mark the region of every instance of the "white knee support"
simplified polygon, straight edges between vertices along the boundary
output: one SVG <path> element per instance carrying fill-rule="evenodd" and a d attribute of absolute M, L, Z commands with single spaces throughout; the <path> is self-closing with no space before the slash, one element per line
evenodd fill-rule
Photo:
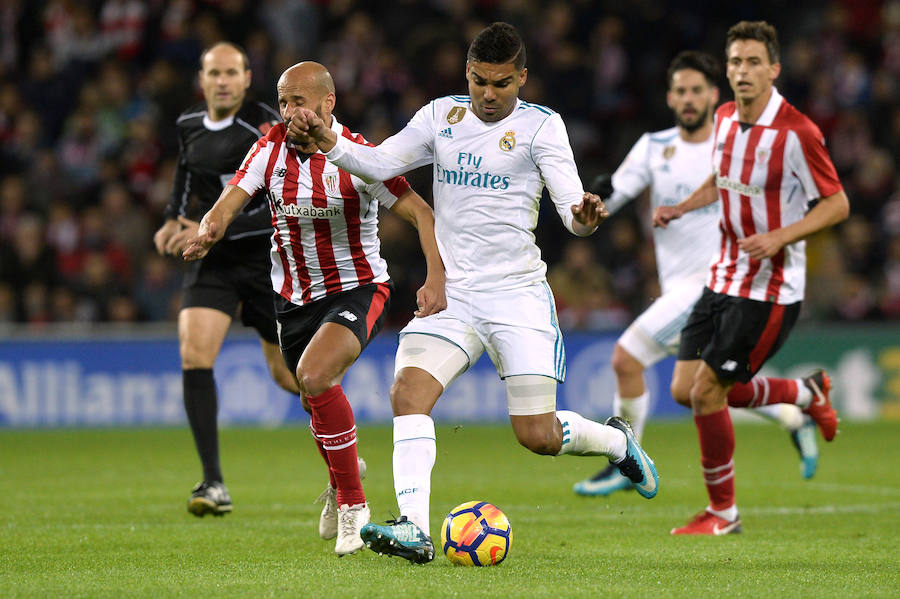
<path fill-rule="evenodd" d="M 519 416 L 536 415 L 556 411 L 556 391 L 557 383 L 555 379 L 540 375 L 516 375 L 505 378 L 509 414 Z"/>
<path fill-rule="evenodd" d="M 414 333 L 409 333 L 401 336 L 395 360 L 395 376 L 402 368 L 409 367 L 419 368 L 429 373 L 445 388 L 470 366 L 468 356 L 460 347 L 440 337 L 426 334 Z"/>

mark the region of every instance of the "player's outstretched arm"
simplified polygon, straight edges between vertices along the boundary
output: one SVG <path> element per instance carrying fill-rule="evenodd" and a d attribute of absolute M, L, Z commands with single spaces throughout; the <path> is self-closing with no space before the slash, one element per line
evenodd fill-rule
<path fill-rule="evenodd" d="M 417 317 L 424 317 L 444 310 L 447 305 L 445 291 L 445 269 L 437 245 L 434 233 L 434 217 L 432 209 L 415 191 L 409 189 L 396 200 L 391 209 L 396 214 L 414 226 L 418 231 L 420 242 L 426 262 L 427 270 L 426 281 L 418 290 L 416 295 L 417 309 L 413 314 Z"/>
<path fill-rule="evenodd" d="M 601 223 L 609 216 L 609 212 L 601 198 L 596 194 L 585 192 L 580 203 L 571 207 L 571 211 L 573 215 L 573 230 L 576 235 L 581 236 L 587 236 L 594 232 Z"/>
<path fill-rule="evenodd" d="M 785 246 L 805 238 L 819 231 L 834 225 L 846 219 L 849 214 L 849 202 L 846 193 L 842 190 L 832 195 L 819 199 L 818 203 L 800 220 L 786 227 L 763 233 L 752 235 L 738 240 L 739 248 L 748 253 L 751 258 L 759 260 L 772 257 Z"/>
<path fill-rule="evenodd" d="M 659 227 L 666 228 L 668 223 L 681 217 L 686 213 L 703 207 L 713 203 L 718 199 L 715 183 L 715 175 L 710 175 L 699 187 L 680 203 L 672 206 L 659 206 L 654 210 L 653 217 L 653 227 Z"/>
<path fill-rule="evenodd" d="M 201 220 L 197 230 L 197 235 L 186 241 L 186 247 L 183 252 L 183 258 L 188 261 L 200 259 L 206 256 L 212 246 L 224 236 L 225 231 L 234 219 L 243 209 L 249 201 L 251 196 L 245 191 L 236 185 L 227 185 L 217 201 Z"/>

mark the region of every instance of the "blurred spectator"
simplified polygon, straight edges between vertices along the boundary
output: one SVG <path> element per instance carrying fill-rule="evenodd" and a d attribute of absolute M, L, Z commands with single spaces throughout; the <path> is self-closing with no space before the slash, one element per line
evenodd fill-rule
<path fill-rule="evenodd" d="M 667 112 L 661 102 L 666 63 L 680 50 L 693 47 L 722 55 L 725 29 L 740 18 L 771 20 L 779 29 L 783 45 L 783 71 L 776 85 L 822 129 L 855 216 L 836 231 L 809 240 L 808 298 L 802 318 L 895 319 L 900 315 L 899 237 L 900 233 L 900 0 L 815 2 L 764 0 L 745 6 L 703 12 L 665 11 L 665 2 L 639 2 L 626 11 L 586 0 L 385 2 L 301 0 L 6 0 L 0 3 L 0 321 L 141 320 L 172 319 L 177 298 L 178 265 L 155 257 L 149 242 L 171 188 L 177 144 L 172 122 L 196 96 L 200 49 L 221 38 L 245 44 L 253 73 L 253 92 L 263 101 L 273 100 L 276 74 L 302 59 L 327 63 L 338 87 L 340 120 L 376 143 L 398 130 L 429 97 L 466 92 L 461 60 L 474 33 L 493 20 L 513 21 L 526 37 L 530 74 L 520 96 L 563 114 L 584 182 L 617 166 L 637 134 L 667 126 Z M 543 209 L 535 234 L 553 278 L 565 326 L 592 329 L 623 326 L 658 293 L 650 234 L 633 218 L 618 216 L 587 240 L 561 245 L 558 218 Z M 421 253 L 407 230 L 382 220 L 383 250 L 398 288 L 389 322 L 399 326 L 409 317 L 414 291 L 423 279 Z M 409 176 L 417 190 L 430 199 L 431 170 L 421 168 Z M 22 272 L 22 263 L 50 265 L 41 276 Z"/>

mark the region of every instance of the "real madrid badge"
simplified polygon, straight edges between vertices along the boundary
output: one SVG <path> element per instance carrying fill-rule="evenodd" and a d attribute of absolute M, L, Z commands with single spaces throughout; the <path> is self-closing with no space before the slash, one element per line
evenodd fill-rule
<path fill-rule="evenodd" d="M 504 136 L 500 139 L 499 144 L 500 149 L 504 151 L 510 151 L 516 146 L 515 131 L 507 131 Z"/>

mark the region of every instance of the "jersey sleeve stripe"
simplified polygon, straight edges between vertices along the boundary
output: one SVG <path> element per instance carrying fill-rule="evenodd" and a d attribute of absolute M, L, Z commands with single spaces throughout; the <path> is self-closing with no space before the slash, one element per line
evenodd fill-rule
<path fill-rule="evenodd" d="M 315 233 L 315 246 L 320 269 L 324 279 L 326 294 L 336 293 L 342 290 L 341 280 L 334 253 L 330 220 L 317 218 L 312 220 Z M 328 203 L 323 182 L 323 173 L 326 160 L 324 154 L 318 153 L 311 156 L 309 160 L 312 188 L 312 204 L 316 207 L 327 207 Z"/>

